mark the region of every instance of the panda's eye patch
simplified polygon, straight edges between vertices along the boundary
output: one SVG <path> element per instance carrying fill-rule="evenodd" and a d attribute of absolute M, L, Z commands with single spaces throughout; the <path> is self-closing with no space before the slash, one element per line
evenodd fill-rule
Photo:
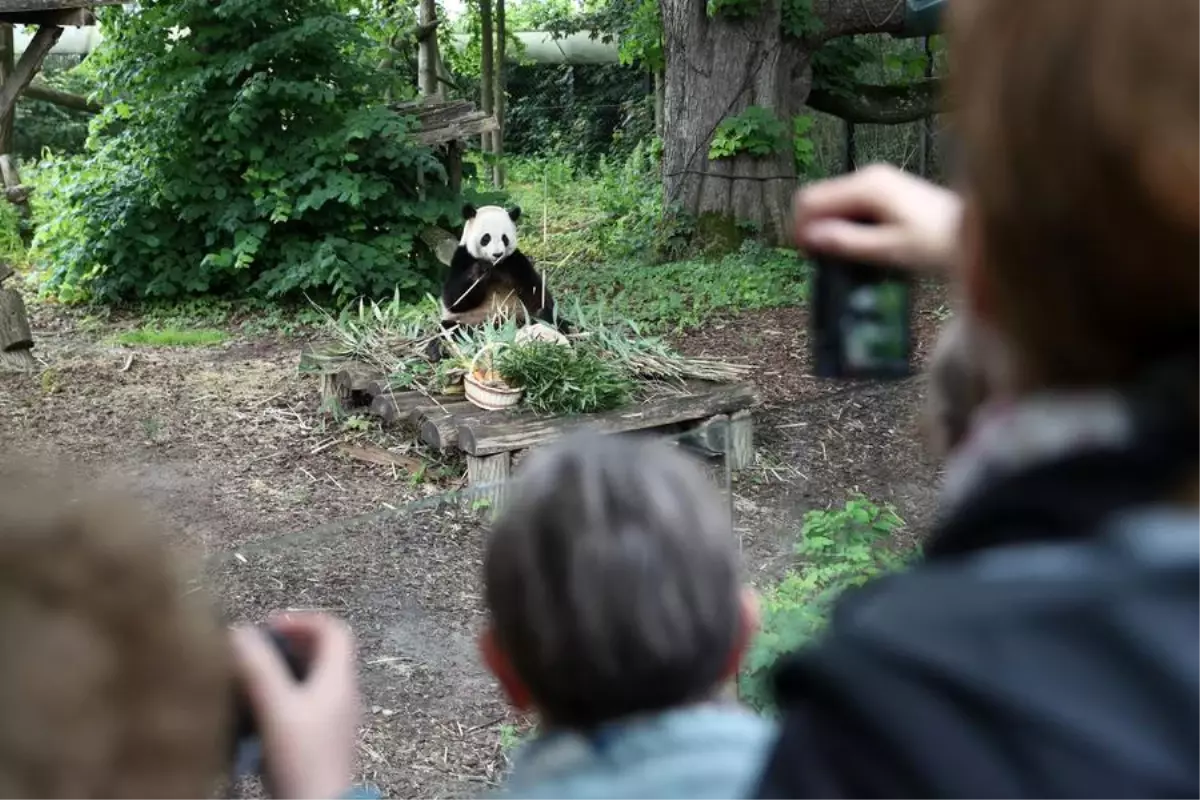
<path fill-rule="evenodd" d="M 480 238 L 480 243 L 482 246 L 486 246 L 490 243 L 491 239 L 491 234 L 485 234 Z"/>
<path fill-rule="evenodd" d="M 510 244 L 509 239 L 507 235 L 506 234 L 501 236 L 503 244 L 507 247 Z"/>

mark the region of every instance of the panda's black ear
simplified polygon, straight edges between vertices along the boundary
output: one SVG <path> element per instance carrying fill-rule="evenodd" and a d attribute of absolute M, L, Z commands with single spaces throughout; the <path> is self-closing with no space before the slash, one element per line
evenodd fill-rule
<path fill-rule="evenodd" d="M 468 203 L 463 206 L 462 210 L 463 218 L 467 220 L 472 219 L 476 216 L 477 211 L 475 205 Z"/>
<path fill-rule="evenodd" d="M 517 222 L 521 216 L 522 212 L 521 208 L 519 206 L 515 206 L 508 211 L 509 218 L 514 222 Z"/>

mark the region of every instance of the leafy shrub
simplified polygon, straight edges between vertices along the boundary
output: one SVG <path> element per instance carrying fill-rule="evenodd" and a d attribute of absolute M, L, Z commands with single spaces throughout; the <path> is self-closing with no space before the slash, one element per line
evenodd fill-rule
<path fill-rule="evenodd" d="M 879 505 L 862 496 L 856 496 L 845 503 L 843 508 L 830 511 L 814 510 L 805 515 L 797 544 L 793 550 L 802 563 L 787 572 L 781 582 L 763 593 L 761 632 L 751 644 L 739 681 L 741 696 L 750 705 L 762 711 L 771 708 L 769 675 L 778 658 L 799 648 L 820 631 L 837 596 L 848 588 L 861 585 L 877 575 L 902 569 L 916 553 L 899 554 L 889 547 L 891 537 L 906 524 L 890 505 Z"/>
<path fill-rule="evenodd" d="M 771 109 L 761 106 L 750 106 L 740 113 L 723 119 L 718 125 L 712 137 L 708 155 L 713 160 L 732 157 L 742 153 L 758 157 L 767 156 L 778 151 L 786 139 L 787 127 Z"/>
<path fill-rule="evenodd" d="M 280 297 L 309 293 L 344 297 L 399 288 L 413 297 L 429 286 L 437 263 L 416 236 L 422 226 L 453 217 L 461 204 L 446 185 L 445 171 L 429 149 L 412 141 L 411 121 L 374 102 L 381 94 L 373 68 L 364 58 L 370 46 L 334 0 L 240 0 L 215 4 L 205 0 L 149 0 L 133 10 L 105 9 L 103 20 L 106 38 L 97 75 L 107 107 L 94 127 L 86 158 L 50 161 L 40 182 L 45 220 L 34 243 L 37 256 L 51 265 L 46 288 L 66 299 L 167 298 L 208 293 Z"/>
<path fill-rule="evenodd" d="M 616 408 L 628 402 L 633 392 L 633 382 L 600 354 L 592 350 L 536 341 L 504 349 L 498 357 L 497 368 L 507 382 L 525 389 L 521 402 L 534 411 L 549 414 L 575 414 L 599 412 Z"/>

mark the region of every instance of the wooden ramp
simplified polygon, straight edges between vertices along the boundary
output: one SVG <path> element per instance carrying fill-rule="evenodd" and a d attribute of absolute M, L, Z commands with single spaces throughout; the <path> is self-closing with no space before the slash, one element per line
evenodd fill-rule
<path fill-rule="evenodd" d="M 569 416 L 545 416 L 522 410 L 484 411 L 455 395 L 430 396 L 414 391 L 392 390 L 380 372 L 358 362 L 332 362 L 308 352 L 301 356 L 301 371 L 320 374 L 323 403 L 346 409 L 362 408 L 388 424 L 408 424 L 422 443 L 441 452 L 462 452 L 467 458 L 469 484 L 500 483 L 511 475 L 513 457 L 528 449 L 547 444 L 576 430 L 587 429 L 608 433 L 626 433 L 640 431 L 681 432 L 695 430 L 709 449 L 724 453 L 732 470 L 744 469 L 754 461 L 751 409 L 762 402 L 756 386 L 750 382 L 723 384 L 700 382 L 689 384 L 689 393 L 652 399 L 607 412 Z"/>

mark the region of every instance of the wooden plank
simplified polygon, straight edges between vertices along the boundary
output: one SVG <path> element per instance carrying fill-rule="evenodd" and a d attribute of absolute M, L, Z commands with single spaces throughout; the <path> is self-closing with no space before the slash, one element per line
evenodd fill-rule
<path fill-rule="evenodd" d="M 467 456 L 468 482 L 470 486 L 492 485 L 477 496 L 477 500 L 486 501 L 494 510 L 503 504 L 511 471 L 511 457 L 508 451 L 483 457 Z"/>
<path fill-rule="evenodd" d="M 17 63 L 13 72 L 0 88 L 0 119 L 11 113 L 19 95 L 32 80 L 46 56 L 62 35 L 63 29 L 55 25 L 44 25 L 39 28 Z"/>
<path fill-rule="evenodd" d="M 9 353 L 31 349 L 34 343 L 22 296 L 16 290 L 9 288 L 0 288 L 0 351 Z"/>
<path fill-rule="evenodd" d="M 754 383 L 745 382 L 717 387 L 704 394 L 673 397 L 603 413 L 570 417 L 536 417 L 525 415 L 475 419 L 459 426 L 458 447 L 471 456 L 482 456 L 531 447 L 551 441 L 576 430 L 587 428 L 606 433 L 617 433 L 648 429 L 693 420 L 705 419 L 719 414 L 736 412 L 761 402 Z"/>
<path fill-rule="evenodd" d="M 737 471 L 750 467 L 754 461 L 753 430 L 752 416 L 750 410 L 743 410 L 735 413 L 731 416 L 728 429 L 729 433 L 728 448 L 726 452 L 726 458 L 732 471 Z"/>
<path fill-rule="evenodd" d="M 70 10 L 76 10 L 96 6 L 121 4 L 127 0 L 0 0 L 0 14 Z"/>

